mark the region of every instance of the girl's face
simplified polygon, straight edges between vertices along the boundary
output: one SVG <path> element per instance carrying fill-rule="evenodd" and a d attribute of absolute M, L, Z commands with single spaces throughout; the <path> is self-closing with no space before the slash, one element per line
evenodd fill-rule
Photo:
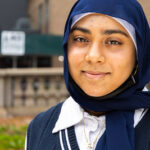
<path fill-rule="evenodd" d="M 74 80 L 78 85 L 87 95 L 97 97 L 106 95 L 110 93 L 116 89 L 125 82 L 132 72 L 134 67 L 135 63 L 136 54 L 134 45 L 128 33 L 123 26 L 113 19 L 105 15 L 99 14 L 92 14 L 83 18 L 75 24 L 70 33 L 68 41 L 68 57 L 69 71 L 71 75 Z"/>

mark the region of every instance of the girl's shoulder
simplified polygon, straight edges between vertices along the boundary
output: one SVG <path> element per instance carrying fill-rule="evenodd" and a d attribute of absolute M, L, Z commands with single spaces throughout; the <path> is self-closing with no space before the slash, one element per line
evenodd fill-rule
<path fill-rule="evenodd" d="M 150 109 L 149 109 L 144 116 L 137 126 L 136 125 L 135 132 L 135 149 L 138 150 L 150 150 L 150 143 L 149 145 L 150 141 Z"/>
<path fill-rule="evenodd" d="M 32 125 L 32 124 L 40 126 L 41 125 L 44 123 L 45 124 L 51 120 L 55 121 L 53 119 L 55 118 L 57 120 L 56 116 L 58 115 L 58 117 L 63 103 L 63 102 L 60 103 L 52 107 L 45 111 L 40 113 L 31 121 L 30 125 Z"/>
<path fill-rule="evenodd" d="M 52 133 L 52 129 L 53 129 L 58 118 L 60 113 L 63 102 L 61 103 L 60 103 L 52 107 L 46 111 L 39 114 L 32 120 L 28 128 L 27 133 L 27 150 L 36 150 L 39 145 L 42 145 L 40 144 L 42 139 L 45 139 L 45 137 L 49 136 L 53 137 L 54 135 Z"/>

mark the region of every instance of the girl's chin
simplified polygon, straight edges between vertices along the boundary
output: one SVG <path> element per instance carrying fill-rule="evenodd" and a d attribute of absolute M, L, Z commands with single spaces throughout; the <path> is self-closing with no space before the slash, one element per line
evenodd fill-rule
<path fill-rule="evenodd" d="M 88 96 L 91 96 L 91 97 L 102 97 L 108 95 L 109 93 L 93 93 L 93 92 L 85 92 Z M 111 93 L 111 92 L 110 93 Z"/>

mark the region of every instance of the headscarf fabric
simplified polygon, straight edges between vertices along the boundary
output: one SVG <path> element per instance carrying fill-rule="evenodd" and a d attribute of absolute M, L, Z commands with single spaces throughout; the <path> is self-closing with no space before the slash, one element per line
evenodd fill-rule
<path fill-rule="evenodd" d="M 106 112 L 106 130 L 102 138 L 100 138 L 96 148 L 98 150 L 134 150 L 134 131 L 133 122 L 134 124 L 133 118 L 135 109 L 142 108 L 150 108 L 150 91 L 141 91 L 144 87 L 150 80 L 150 29 L 146 18 L 142 8 L 140 4 L 135 0 L 78 0 L 72 8 L 67 20 L 65 28 L 63 44 L 64 50 L 64 75 L 66 86 L 70 94 L 74 99 L 81 107 L 85 109 L 90 110 L 97 112 Z M 135 28 L 137 47 L 137 64 L 138 68 L 135 77 L 136 84 L 129 87 L 117 95 L 113 97 L 109 97 L 105 99 L 101 99 L 101 97 L 92 97 L 87 95 L 82 91 L 79 88 L 74 81 L 71 83 L 72 79 L 69 73 L 67 53 L 67 43 L 71 27 L 73 17 L 80 14 L 85 13 L 90 13 L 88 12 L 104 14 L 113 17 L 119 18 L 124 20 L 128 22 Z"/>

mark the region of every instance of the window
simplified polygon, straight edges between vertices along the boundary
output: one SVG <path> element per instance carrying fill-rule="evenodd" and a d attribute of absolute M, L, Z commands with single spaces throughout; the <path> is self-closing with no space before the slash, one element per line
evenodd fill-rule
<path fill-rule="evenodd" d="M 12 57 L 0 57 L 0 68 L 12 68 L 14 66 L 12 65 L 13 63 Z"/>
<path fill-rule="evenodd" d="M 32 63 L 33 59 L 32 61 L 32 56 L 20 56 L 19 58 L 18 56 L 17 63 L 17 68 L 28 68 L 32 67 Z"/>
<path fill-rule="evenodd" d="M 37 67 L 50 67 L 51 65 L 51 60 L 50 56 L 39 56 L 37 59 Z"/>

